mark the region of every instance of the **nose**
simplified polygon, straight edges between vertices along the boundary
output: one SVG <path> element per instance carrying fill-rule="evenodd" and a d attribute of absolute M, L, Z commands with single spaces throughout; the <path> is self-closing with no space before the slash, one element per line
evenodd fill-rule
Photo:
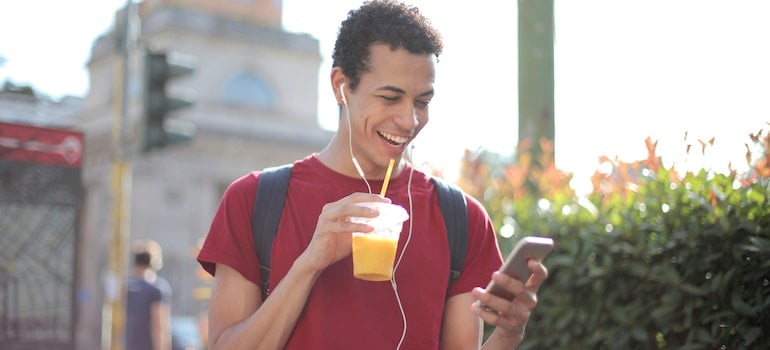
<path fill-rule="evenodd" d="M 395 118 L 396 123 L 405 130 L 411 131 L 416 129 L 420 123 L 417 109 L 412 105 L 405 103 L 405 106 L 401 108 Z"/>

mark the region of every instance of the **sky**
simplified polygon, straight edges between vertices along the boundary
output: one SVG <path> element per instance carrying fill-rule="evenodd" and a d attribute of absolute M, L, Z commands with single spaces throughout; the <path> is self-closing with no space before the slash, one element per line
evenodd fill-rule
<path fill-rule="evenodd" d="M 725 172 L 730 161 L 737 170 L 746 170 L 744 156 L 749 133 L 770 129 L 770 45 L 764 44 L 770 31 L 770 0 L 555 0 L 555 118 L 556 160 L 558 168 L 574 174 L 573 186 L 579 190 L 587 188 L 590 175 L 599 168 L 600 155 L 629 162 L 646 158 L 645 137 L 656 140 L 665 165 L 687 170 L 705 168 Z M 419 7 L 443 34 L 445 49 L 437 66 L 436 96 L 431 103 L 431 121 L 415 142 L 415 158 L 442 167 L 450 178 L 464 150 L 484 149 L 510 155 L 517 142 L 517 1 L 505 0 L 446 1 L 434 0 L 415 0 L 409 2 Z M 29 85 L 57 99 L 65 95 L 84 96 L 88 90 L 87 62 L 93 40 L 111 28 L 115 9 L 125 5 L 125 0 L 34 0 L 18 1 L 1 0 L 0 11 L 0 80 Z M 319 39 L 323 61 L 319 75 L 319 124 L 328 129 L 336 128 L 337 108 L 328 80 L 331 54 L 337 29 L 349 10 L 358 6 L 361 0 L 283 0 L 283 29 L 298 33 L 308 33 Z M 698 151 L 685 155 L 686 144 L 714 138 L 714 146 L 704 156 Z"/>

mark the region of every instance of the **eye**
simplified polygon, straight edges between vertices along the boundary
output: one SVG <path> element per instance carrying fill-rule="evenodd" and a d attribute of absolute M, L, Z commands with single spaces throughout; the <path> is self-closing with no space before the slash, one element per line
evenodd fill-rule
<path fill-rule="evenodd" d="M 382 96 L 379 97 L 388 102 L 394 102 L 398 100 L 399 99 L 398 97 L 394 97 L 382 95 Z"/>
<path fill-rule="evenodd" d="M 428 107 L 429 103 L 430 105 L 431 100 L 417 100 L 416 103 L 417 104 L 422 107 Z"/>

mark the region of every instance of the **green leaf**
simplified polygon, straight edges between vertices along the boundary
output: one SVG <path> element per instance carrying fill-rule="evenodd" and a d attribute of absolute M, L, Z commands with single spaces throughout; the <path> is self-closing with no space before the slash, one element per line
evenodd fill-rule
<path fill-rule="evenodd" d="M 758 311 L 756 310 L 742 299 L 738 291 L 734 291 L 731 295 L 731 305 L 734 310 L 739 314 L 743 316 L 751 317 L 755 317 Z"/>
<path fill-rule="evenodd" d="M 743 332 L 742 331 L 745 344 L 746 345 L 750 345 L 756 341 L 762 333 L 762 329 L 759 327 L 752 327 L 747 330 Z"/>
<path fill-rule="evenodd" d="M 680 285 L 681 289 L 688 294 L 698 296 L 705 296 L 709 294 L 709 293 L 708 289 L 690 284 L 686 283 L 684 283 Z"/>

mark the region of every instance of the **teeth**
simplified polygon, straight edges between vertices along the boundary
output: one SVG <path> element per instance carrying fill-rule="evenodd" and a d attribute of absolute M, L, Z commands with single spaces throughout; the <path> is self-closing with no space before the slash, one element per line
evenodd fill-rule
<path fill-rule="evenodd" d="M 392 143 L 400 145 L 404 144 L 408 141 L 408 137 L 405 137 L 392 134 L 383 132 L 379 132 L 380 136 L 381 136 Z"/>

